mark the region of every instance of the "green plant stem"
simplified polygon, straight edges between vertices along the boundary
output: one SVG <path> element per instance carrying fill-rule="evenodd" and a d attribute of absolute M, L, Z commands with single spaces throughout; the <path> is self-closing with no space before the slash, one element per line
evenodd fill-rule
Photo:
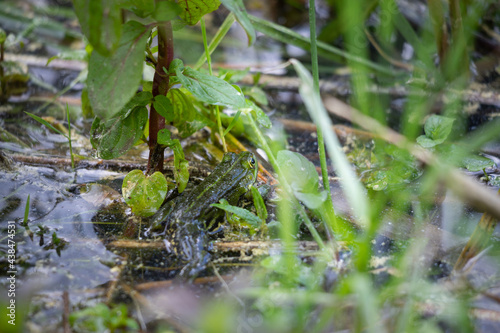
<path fill-rule="evenodd" d="M 441 63 L 446 56 L 448 49 L 448 38 L 444 15 L 444 11 L 442 3 L 440 0 L 428 0 L 428 6 L 429 12 L 435 35 L 435 41 Z"/>
<path fill-rule="evenodd" d="M 6 94 L 6 82 L 4 79 L 4 71 L 3 64 L 2 64 L 4 60 L 4 43 L 0 43 L 0 99 L 4 98 L 7 99 L 7 96 L 2 96 Z"/>
<path fill-rule="evenodd" d="M 203 42 L 204 46 L 206 59 L 210 75 L 213 75 L 211 63 L 211 58 L 209 50 L 207 44 L 206 28 L 205 25 L 204 17 L 202 17 L 200 21 L 203 38 Z M 217 123 L 218 131 L 222 141 L 222 144 L 224 153 L 228 152 L 227 151 L 227 146 L 225 140 L 224 133 L 221 121 L 220 112 L 219 106 L 215 106 Z"/>
<path fill-rule="evenodd" d="M 482 170 L 486 180 L 488 183 L 490 180 L 490 178 L 488 174 L 486 172 L 484 167 Z"/>
<path fill-rule="evenodd" d="M 216 34 L 208 46 L 208 55 L 212 54 L 214 50 L 215 50 L 227 33 L 232 25 L 235 21 L 234 14 L 230 13 L 219 28 Z M 196 63 L 193 67 L 195 69 L 199 69 L 207 60 L 207 52 L 200 56 L 200 57 Z"/>
<path fill-rule="evenodd" d="M 207 42 L 206 28 L 205 25 L 204 17 L 202 17 L 200 21 L 201 28 L 202 32 L 204 49 L 205 51 L 205 55 L 209 71 L 209 74 L 211 75 L 213 74 L 212 70 L 210 53 L 208 49 Z"/>
<path fill-rule="evenodd" d="M 326 214 L 328 214 L 333 221 L 334 225 L 336 225 L 335 218 L 335 213 L 333 205 L 327 167 L 326 154 L 323 133 L 319 125 L 317 128 L 317 138 L 322 178 L 323 187 L 327 193 L 327 199 L 325 203 Z M 315 0 L 309 0 L 309 16 L 310 30 L 311 56 L 312 70 L 314 93 L 320 95 L 319 85 L 319 81 L 318 58 L 317 53 L 316 30 Z"/>
<path fill-rule="evenodd" d="M 69 109 L 68 105 L 66 105 L 66 109 L 68 125 L 68 136 L 67 136 L 69 144 L 70 154 L 71 160 L 71 164 L 73 171 L 75 168 L 74 159 L 72 147 L 71 130 L 70 118 Z"/>
<path fill-rule="evenodd" d="M 314 239 L 318 244 L 321 250 L 326 250 L 326 246 L 309 218 L 306 213 L 303 206 L 299 204 L 297 200 L 293 196 L 291 188 L 284 176 L 284 174 L 281 169 L 272 151 L 263 135 L 254 120 L 251 114 L 248 118 L 250 125 L 256 134 L 257 135 L 257 139 L 269 158 L 269 161 L 277 173 L 279 178 L 280 184 L 283 190 L 286 191 L 287 195 L 291 199 L 304 222 Z"/>
<path fill-rule="evenodd" d="M 168 70 L 173 59 L 173 39 L 172 26 L 170 21 L 158 25 L 158 57 L 153 80 L 152 92 L 153 98 L 159 95 L 166 95 L 169 88 L 169 78 L 165 73 L 164 69 Z M 158 144 L 157 139 L 158 132 L 165 127 L 165 118 L 159 115 L 152 104 L 150 109 L 149 130 L 149 155 L 147 173 L 151 174 L 157 171 L 163 172 L 163 157 L 165 146 Z"/>

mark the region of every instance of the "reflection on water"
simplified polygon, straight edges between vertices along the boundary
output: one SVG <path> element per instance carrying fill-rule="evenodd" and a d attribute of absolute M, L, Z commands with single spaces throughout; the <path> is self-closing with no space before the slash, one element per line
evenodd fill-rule
<path fill-rule="evenodd" d="M 68 191 L 75 177 L 74 173 L 59 171 L 49 168 L 37 168 L 19 165 L 14 171 L 1 171 L 0 176 L 0 227 L 4 236 L 7 234 L 7 221 L 16 221 L 16 234 L 18 269 L 18 278 L 21 283 L 28 281 L 35 282 L 44 288 L 44 291 L 54 290 L 94 288 L 111 280 L 114 276 L 110 268 L 104 264 L 115 260 L 117 256 L 107 250 L 99 240 L 91 220 L 97 213 L 96 207 L 79 196 Z M 104 178 L 112 173 L 104 171 L 97 171 L 90 173 L 81 173 L 75 178 L 80 182 L 86 182 Z M 22 224 L 26 202 L 29 194 L 30 204 L 28 229 L 33 233 L 31 240 L 26 229 Z M 60 239 L 68 243 L 58 253 L 57 244 L 54 234 Z M 5 252 L 8 244 L 1 241 L 0 249 Z"/>

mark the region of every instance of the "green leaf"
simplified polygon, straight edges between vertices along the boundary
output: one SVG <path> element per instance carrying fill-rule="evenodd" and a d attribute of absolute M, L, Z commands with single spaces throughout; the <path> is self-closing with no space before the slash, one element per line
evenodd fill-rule
<path fill-rule="evenodd" d="M 157 95 L 154 100 L 154 101 L 153 105 L 155 109 L 160 115 L 164 117 L 167 122 L 172 122 L 174 119 L 173 107 L 171 102 L 170 101 L 167 96 L 161 95 Z"/>
<path fill-rule="evenodd" d="M 89 54 L 84 50 L 71 50 L 69 51 L 61 52 L 54 56 L 50 57 L 47 61 L 46 66 L 48 66 L 54 59 L 70 60 L 87 61 L 88 59 Z"/>
<path fill-rule="evenodd" d="M 291 187 L 296 198 L 304 203 L 308 208 L 315 209 L 319 208 L 326 199 L 326 194 L 324 191 L 320 192 L 318 191 L 319 181 L 319 177 L 315 167 L 310 161 L 300 154 L 286 150 L 280 150 L 277 155 L 277 161 L 286 177 Z"/>
<path fill-rule="evenodd" d="M 472 155 L 465 157 L 462 161 L 462 165 L 470 171 L 474 172 L 483 170 L 484 169 L 495 166 L 495 162 L 490 159 L 482 156 L 476 155 Z"/>
<path fill-rule="evenodd" d="M 249 18 L 245 8 L 242 0 L 221 0 L 222 4 L 228 9 L 233 12 L 237 20 L 246 32 L 248 39 L 248 46 L 250 46 L 254 43 L 256 36 L 254 28 Z"/>
<path fill-rule="evenodd" d="M 169 21 L 177 17 L 177 15 L 181 14 L 182 10 L 180 6 L 176 3 L 173 1 L 160 1 L 156 3 L 156 8 L 153 14 L 153 18 L 157 21 L 160 22 L 165 21 Z"/>
<path fill-rule="evenodd" d="M 224 203 L 215 203 L 210 205 L 212 206 L 221 209 L 222 209 L 227 212 L 232 213 L 236 215 L 254 227 L 259 227 L 262 225 L 262 221 L 259 217 L 247 210 L 239 207 L 230 205 L 227 201 Z"/>
<path fill-rule="evenodd" d="M 31 113 L 27 112 L 24 112 L 27 114 L 38 122 L 44 125 L 52 130 L 57 133 L 64 136 L 64 137 L 68 138 L 68 136 L 59 130 L 57 129 L 45 120 Z"/>
<path fill-rule="evenodd" d="M 110 119 L 118 113 L 127 102 L 134 96 L 141 81 L 145 56 L 145 46 L 149 33 L 150 27 L 146 27 L 135 21 L 129 21 L 124 26 L 123 34 L 118 48 L 114 54 L 110 57 L 105 57 L 96 52 L 92 53 L 89 63 L 89 70 L 87 82 L 89 97 L 95 115 L 104 120 Z"/>
<path fill-rule="evenodd" d="M 147 107 L 138 105 L 131 108 L 124 108 L 121 112 L 111 119 L 104 121 L 97 117 L 94 120 L 91 130 L 91 143 L 97 150 L 98 155 L 104 159 L 110 159 L 118 157 L 122 155 L 130 149 L 142 136 L 143 130 L 148 118 Z"/>
<path fill-rule="evenodd" d="M 133 12 L 136 15 L 142 18 L 143 18 L 152 14 L 154 14 L 155 10 L 155 0 L 119 0 L 119 4 L 121 8 L 126 9 Z"/>
<path fill-rule="evenodd" d="M 122 22 L 121 11 L 116 0 L 73 0 L 74 11 L 79 21 L 83 33 L 96 51 L 103 55 L 109 55 L 115 51 L 119 44 L 120 38 L 122 31 Z"/>
<path fill-rule="evenodd" d="M 6 33 L 1 27 L 0 30 L 0 44 L 2 44 L 6 41 L 7 37 Z"/>
<path fill-rule="evenodd" d="M 239 117 L 241 113 L 241 110 L 238 110 L 234 117 L 233 117 L 227 126 L 225 132 L 224 130 L 223 136 L 225 136 L 232 130 L 234 126 L 238 124 Z"/>
<path fill-rule="evenodd" d="M 164 200 L 168 190 L 168 184 L 163 174 L 157 171 L 152 176 L 145 176 L 141 170 L 134 170 L 128 173 L 124 179 L 122 187 L 122 194 L 127 204 L 131 207 L 133 212 L 137 215 L 146 217 L 154 214 L 160 207 Z"/>
<path fill-rule="evenodd" d="M 261 105 L 268 105 L 268 101 L 266 93 L 260 88 L 256 86 L 250 86 L 252 87 L 245 86 L 241 88 L 245 96 L 247 96 L 255 102 Z"/>
<path fill-rule="evenodd" d="M 196 110 L 191 99 L 180 89 L 170 89 L 167 95 L 173 106 L 173 119 L 172 123 L 179 131 L 180 138 L 185 138 L 207 125 L 210 121 L 204 116 Z"/>
<path fill-rule="evenodd" d="M 222 105 L 236 110 L 245 107 L 245 99 L 242 93 L 237 90 L 231 85 L 222 79 L 199 72 L 189 67 L 185 67 L 182 72 L 178 67 L 175 72 L 183 87 L 196 97 L 199 100 L 206 103 L 214 105 Z"/>
<path fill-rule="evenodd" d="M 291 180 L 290 184 L 295 191 L 310 193 L 317 191 L 319 183 L 319 177 L 314 164 L 302 155 L 298 153 L 286 150 L 282 150 L 277 153 L 277 161 L 284 173 L 290 175 Z"/>
<path fill-rule="evenodd" d="M 170 74 L 174 74 L 178 72 L 176 71 L 180 71 L 184 70 L 184 65 L 182 60 L 178 58 L 176 58 L 172 60 L 172 61 L 169 68 L 169 72 Z"/>
<path fill-rule="evenodd" d="M 451 132 L 454 120 L 454 119 L 442 116 L 436 115 L 431 115 L 426 121 L 424 127 L 425 135 L 429 138 L 433 140 L 438 144 L 443 143 Z"/>
<path fill-rule="evenodd" d="M 247 99 L 245 100 L 247 108 L 250 108 L 255 117 L 255 118 L 259 124 L 265 128 L 271 128 L 272 124 L 272 123 L 269 118 L 261 108 L 259 107 L 253 102 Z"/>
<path fill-rule="evenodd" d="M 237 118 L 235 117 L 237 116 L 239 112 L 241 116 L 241 110 L 240 109 L 235 116 L 230 116 L 224 113 L 220 113 L 221 121 L 224 126 L 226 130 L 223 134 L 224 136 L 227 135 L 227 132 L 231 132 L 231 134 L 237 137 L 241 137 L 245 132 L 245 128 L 244 115 Z"/>
<path fill-rule="evenodd" d="M 268 213 L 263 199 L 259 191 L 256 187 L 252 186 L 250 188 L 252 195 L 254 203 L 254 205 L 257 211 L 257 213 L 259 217 L 262 221 L 266 221 L 268 216 Z"/>
<path fill-rule="evenodd" d="M 236 83 L 242 80 L 245 76 L 249 74 L 249 67 L 246 67 L 248 68 L 242 70 L 226 68 L 219 68 L 219 71 L 218 76 L 226 81 L 230 83 Z M 241 88 L 246 90 L 246 87 Z"/>
<path fill-rule="evenodd" d="M 177 189 L 179 193 L 182 193 L 186 187 L 189 179 L 188 163 L 185 159 L 184 153 L 181 145 L 179 139 L 171 139 L 171 132 L 167 129 L 163 129 L 158 132 L 158 143 L 165 145 L 172 149 L 174 153 L 174 179 L 176 180 L 178 188 Z"/>
<path fill-rule="evenodd" d="M 220 6 L 219 0 L 178 0 L 178 4 L 183 11 L 179 15 L 184 22 L 189 25 L 194 25 L 200 20 L 202 16 L 215 10 Z"/>
<path fill-rule="evenodd" d="M 424 135 L 418 136 L 416 140 L 418 144 L 424 148 L 430 148 L 435 146 L 439 144 L 438 142 Z"/>

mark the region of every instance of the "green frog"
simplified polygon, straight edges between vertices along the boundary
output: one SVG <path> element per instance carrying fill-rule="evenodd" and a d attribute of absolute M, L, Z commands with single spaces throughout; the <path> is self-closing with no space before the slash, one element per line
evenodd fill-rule
<path fill-rule="evenodd" d="M 221 163 L 197 186 L 190 192 L 164 204 L 154 216 L 152 228 L 153 236 L 164 236 L 167 250 L 173 252 L 182 260 L 188 262 L 179 275 L 192 278 L 204 269 L 210 258 L 208 243 L 208 234 L 205 223 L 217 220 L 225 212 L 210 205 L 216 203 L 221 199 L 226 199 L 230 204 L 236 205 L 241 195 L 247 192 L 256 179 L 257 173 L 257 164 L 254 154 L 250 152 L 243 152 L 239 154 L 226 152 Z M 154 233 L 159 229 L 164 231 Z"/>

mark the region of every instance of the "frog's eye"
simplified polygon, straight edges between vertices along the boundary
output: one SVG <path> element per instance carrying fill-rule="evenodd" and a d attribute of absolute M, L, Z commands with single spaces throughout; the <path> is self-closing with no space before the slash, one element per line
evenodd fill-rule
<path fill-rule="evenodd" d="M 255 157 L 251 157 L 249 161 L 251 166 L 254 167 L 256 162 L 254 158 Z"/>

